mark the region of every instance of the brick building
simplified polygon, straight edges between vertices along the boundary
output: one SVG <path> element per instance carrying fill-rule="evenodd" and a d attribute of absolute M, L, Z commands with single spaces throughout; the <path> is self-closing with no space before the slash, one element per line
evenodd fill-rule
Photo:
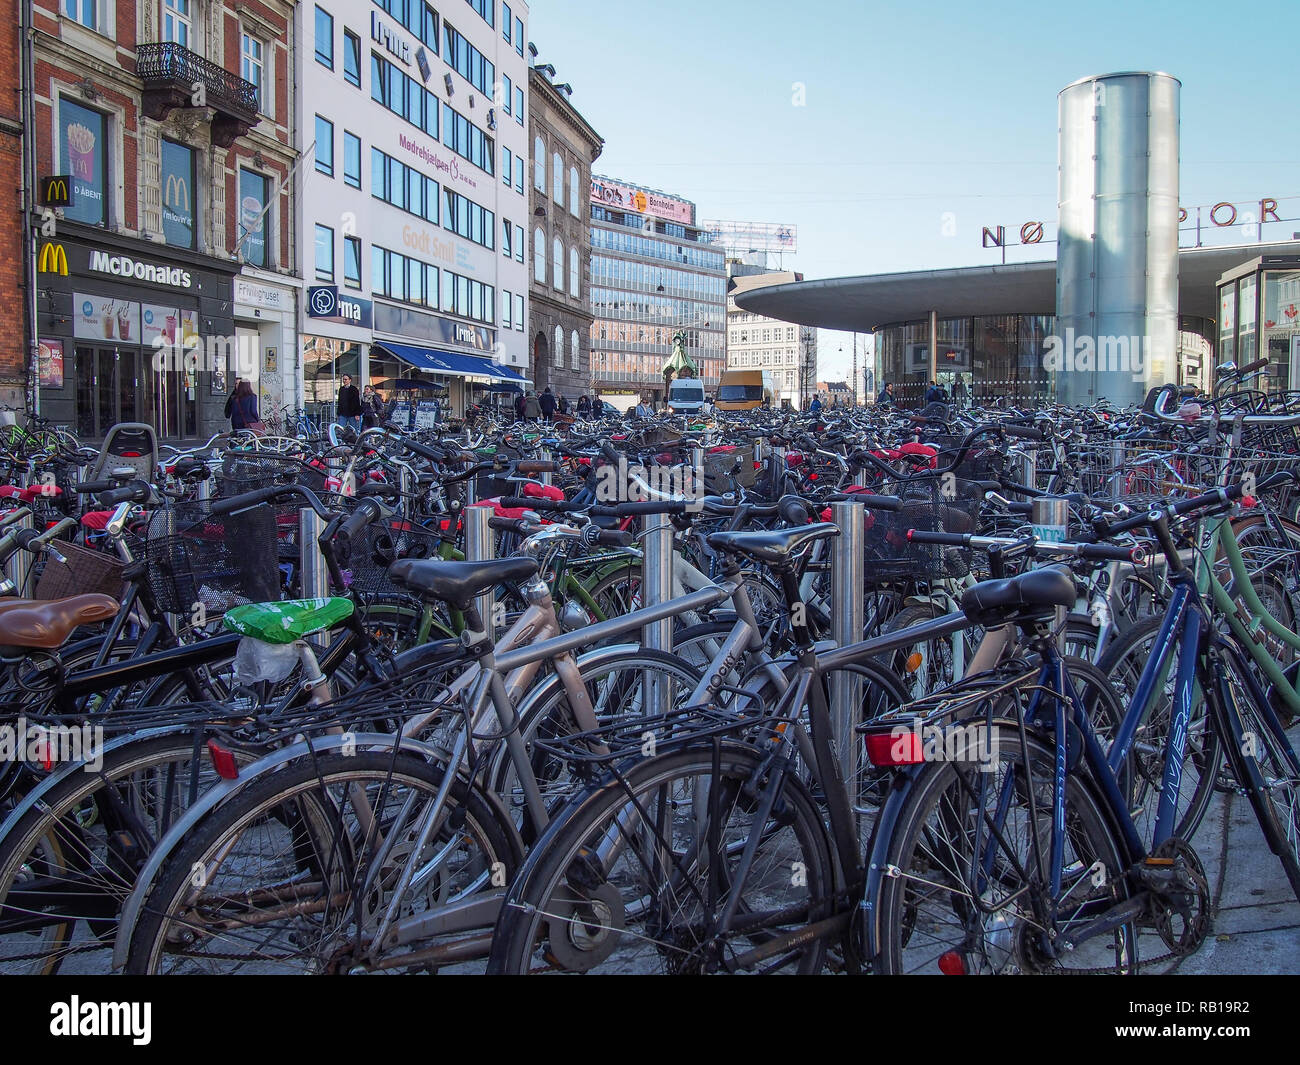
<path fill-rule="evenodd" d="M 201 439 L 224 426 L 224 401 L 234 374 L 254 380 L 283 372 L 276 350 L 293 351 L 292 275 L 296 273 L 290 173 L 299 152 L 293 140 L 293 0 L 34 0 L 35 176 L 71 175 L 72 204 L 57 213 L 57 232 L 39 241 L 37 288 L 40 398 L 43 413 L 72 426 L 84 440 L 99 438 L 116 421 L 148 422 L 166 439 Z M 275 307 L 288 308 L 287 333 Z"/>
<path fill-rule="evenodd" d="M 0 215 L 10 223 L 0 226 L 0 305 L 9 308 L 9 328 L 0 333 L 0 404 L 22 407 L 26 357 L 25 336 L 29 330 L 18 327 L 27 320 L 27 291 L 25 275 L 25 228 L 14 223 L 22 213 L 24 180 L 22 158 L 23 101 L 19 65 L 21 7 L 29 0 L 11 0 L 0 7 L 0 55 L 13 58 L 0 65 Z"/>
<path fill-rule="evenodd" d="M 532 244 L 529 333 L 532 338 L 532 376 L 539 393 L 549 385 L 557 396 L 568 396 L 571 402 L 590 389 L 590 336 L 593 319 L 590 296 L 590 214 L 588 206 L 592 164 L 601 153 L 604 142 L 569 101 L 570 86 L 553 84 L 554 67 L 536 64 L 529 71 L 529 130 L 532 149 L 532 181 L 530 197 Z"/>

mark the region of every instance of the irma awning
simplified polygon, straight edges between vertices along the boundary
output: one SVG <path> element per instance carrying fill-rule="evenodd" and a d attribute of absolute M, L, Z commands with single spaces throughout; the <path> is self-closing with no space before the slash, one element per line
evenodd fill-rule
<path fill-rule="evenodd" d="M 373 343 L 371 348 L 376 348 L 393 356 L 415 368 L 433 373 L 451 376 L 475 376 L 518 383 L 526 380 L 514 370 L 495 362 L 488 357 L 421 347 L 382 340 Z"/>

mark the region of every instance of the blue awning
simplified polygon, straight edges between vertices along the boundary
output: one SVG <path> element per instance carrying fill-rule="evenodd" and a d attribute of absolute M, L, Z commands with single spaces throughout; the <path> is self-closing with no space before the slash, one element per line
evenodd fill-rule
<path fill-rule="evenodd" d="M 478 376 L 497 379 L 524 380 L 519 375 L 485 357 L 407 345 L 385 340 L 375 341 L 372 346 L 387 352 L 417 369 L 452 376 Z"/>

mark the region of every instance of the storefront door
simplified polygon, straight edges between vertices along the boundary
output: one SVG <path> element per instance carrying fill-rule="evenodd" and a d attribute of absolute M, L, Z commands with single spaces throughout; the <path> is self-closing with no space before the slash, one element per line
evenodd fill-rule
<path fill-rule="evenodd" d="M 143 367 L 140 349 L 124 349 L 78 345 L 75 350 L 75 365 L 77 396 L 77 433 L 82 439 L 102 437 L 111 426 L 119 422 L 152 422 L 153 397 L 145 385 L 145 370 L 152 372 L 152 367 Z"/>

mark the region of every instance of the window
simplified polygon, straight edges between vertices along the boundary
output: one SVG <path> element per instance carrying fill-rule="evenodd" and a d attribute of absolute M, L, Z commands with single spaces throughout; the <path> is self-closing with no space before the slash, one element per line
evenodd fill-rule
<path fill-rule="evenodd" d="M 522 195 L 524 192 L 524 161 L 522 157 L 517 155 L 515 158 L 515 173 L 514 182 L 516 191 Z"/>
<path fill-rule="evenodd" d="M 315 275 L 318 280 L 329 281 L 334 280 L 334 231 L 331 227 L 315 224 Z"/>
<path fill-rule="evenodd" d="M 518 263 L 524 263 L 526 254 L 524 238 L 524 231 L 522 226 L 516 224 L 515 229 L 515 258 Z"/>
<path fill-rule="evenodd" d="M 437 138 L 439 129 L 438 124 L 439 104 L 436 96 L 400 69 L 372 52 L 371 57 L 371 94 L 373 99 L 432 137 Z M 448 114 L 455 114 L 446 108 Z"/>
<path fill-rule="evenodd" d="M 554 342 L 554 363 L 557 368 L 563 368 L 565 351 L 564 334 L 562 327 L 557 325 L 555 329 Z"/>
<path fill-rule="evenodd" d="M 347 184 L 357 189 L 361 189 L 361 141 L 359 137 L 345 129 L 343 138 L 344 146 L 344 179 Z"/>
<path fill-rule="evenodd" d="M 344 266 L 344 276 L 345 284 L 350 288 L 361 289 L 361 262 L 362 254 L 360 237 L 344 236 L 345 261 Z"/>
<path fill-rule="evenodd" d="M 518 55 L 523 56 L 524 52 L 523 26 L 522 20 L 516 17 L 514 21 L 514 43 L 515 49 Z M 523 109 L 520 109 L 520 115 Z"/>
<path fill-rule="evenodd" d="M 502 167 L 503 183 L 507 188 L 511 188 L 512 176 L 512 155 L 511 151 L 503 146 L 503 163 Z"/>
<path fill-rule="evenodd" d="M 62 0 L 62 10 L 64 15 L 93 30 L 98 30 L 98 0 Z"/>
<path fill-rule="evenodd" d="M 163 0 L 163 40 L 188 48 L 190 44 L 191 29 L 190 10 L 190 0 Z"/>
<path fill-rule="evenodd" d="M 468 0 L 470 5 L 490 27 L 494 27 L 495 4 L 495 0 Z"/>
<path fill-rule="evenodd" d="M 522 87 L 515 87 L 515 103 L 514 116 L 517 123 L 522 126 L 524 123 L 524 95 Z"/>
<path fill-rule="evenodd" d="M 372 196 L 409 212 L 435 225 L 439 225 L 439 185 L 434 179 L 372 147 L 371 188 Z"/>
<path fill-rule="evenodd" d="M 315 9 L 315 56 L 317 61 L 332 70 L 334 68 L 333 17 L 317 5 Z"/>
<path fill-rule="evenodd" d="M 361 49 L 359 37 L 350 30 L 344 29 L 344 75 L 346 80 L 359 89 L 361 85 Z"/>
<path fill-rule="evenodd" d="M 108 152 L 105 148 L 108 125 L 105 115 L 62 97 L 59 102 L 59 132 L 62 172 L 72 176 L 72 206 L 64 208 L 65 218 L 97 226 L 105 226 L 108 222 L 108 197 L 110 193 Z"/>
<path fill-rule="evenodd" d="M 504 2 L 502 5 L 502 18 L 503 38 L 507 43 L 511 43 L 512 19 L 512 14 L 510 6 Z"/>
<path fill-rule="evenodd" d="M 563 279 L 564 273 L 564 247 L 561 238 L 557 236 L 553 239 L 553 262 L 552 285 L 558 291 L 563 291 L 564 283 Z"/>
<path fill-rule="evenodd" d="M 579 173 L 577 167 L 571 167 L 569 173 L 569 194 L 568 205 L 570 214 L 575 218 L 579 217 Z"/>
<path fill-rule="evenodd" d="M 501 294 L 500 317 L 502 328 L 507 329 L 512 328 L 512 317 L 513 297 L 511 292 L 507 290 L 502 290 Z"/>
<path fill-rule="evenodd" d="M 511 115 L 512 97 L 512 83 L 510 77 L 503 74 L 502 83 L 502 107 L 506 115 Z"/>
<path fill-rule="evenodd" d="M 557 209 L 562 209 L 564 202 L 564 167 L 561 155 L 557 151 L 552 157 L 553 193 L 552 197 Z"/>
<path fill-rule="evenodd" d="M 525 327 L 524 315 L 524 295 L 516 293 L 515 298 L 515 327 L 516 331 L 523 332 Z"/>
<path fill-rule="evenodd" d="M 319 115 L 315 116 L 315 132 L 316 142 L 314 152 L 316 170 L 327 176 L 334 177 L 333 123 Z"/>
<path fill-rule="evenodd" d="M 240 68 L 241 76 L 255 87 L 259 112 L 269 116 L 272 112 L 270 94 L 264 91 L 264 76 L 263 45 L 260 40 L 246 33 L 241 33 L 240 39 L 241 61 Z"/>
<path fill-rule="evenodd" d="M 535 138 L 533 154 L 534 158 L 534 167 L 533 188 L 545 193 L 545 160 L 546 156 L 545 145 L 542 139 L 539 135 Z"/>
<path fill-rule="evenodd" d="M 492 87 L 495 80 L 495 67 L 464 36 L 444 21 L 444 61 L 485 96 L 492 97 Z"/>
<path fill-rule="evenodd" d="M 534 282 L 541 284 L 545 283 L 546 261 L 545 238 L 543 230 L 539 227 L 534 230 L 533 238 L 534 260 Z"/>
<path fill-rule="evenodd" d="M 570 337 L 570 343 L 571 365 L 573 370 L 578 370 L 580 367 L 580 360 L 579 356 L 580 350 L 580 343 L 578 331 L 572 330 Z"/>
<path fill-rule="evenodd" d="M 513 228 L 512 223 L 508 220 L 503 220 L 502 227 L 502 244 L 503 256 L 508 259 L 513 257 L 512 245 Z"/>
<path fill-rule="evenodd" d="M 435 55 L 439 54 L 439 36 L 438 13 L 424 0 L 374 0 L 377 4 L 421 42 Z"/>
<path fill-rule="evenodd" d="M 570 247 L 569 252 L 569 295 L 575 297 L 579 296 L 580 292 L 580 278 L 579 259 L 578 252 L 576 247 Z"/>
<path fill-rule="evenodd" d="M 186 146 L 163 138 L 161 145 L 161 176 L 163 191 L 162 205 L 163 235 L 167 244 L 191 249 L 195 246 L 197 193 L 195 186 L 195 162 L 193 149 Z"/>

